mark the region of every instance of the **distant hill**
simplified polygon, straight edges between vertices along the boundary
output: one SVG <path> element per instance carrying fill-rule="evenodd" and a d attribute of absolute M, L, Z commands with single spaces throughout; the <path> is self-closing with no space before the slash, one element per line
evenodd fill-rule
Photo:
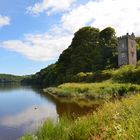
<path fill-rule="evenodd" d="M 25 78 L 25 76 L 19 76 L 8 74 L 0 74 L 0 83 L 4 83 L 17 82 L 19 82 L 24 79 L 22 78 Z"/>

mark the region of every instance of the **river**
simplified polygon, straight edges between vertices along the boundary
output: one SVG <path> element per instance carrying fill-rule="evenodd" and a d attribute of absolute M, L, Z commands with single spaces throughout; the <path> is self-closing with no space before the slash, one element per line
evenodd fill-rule
<path fill-rule="evenodd" d="M 30 86 L 22 86 L 18 84 L 0 84 L 0 140 L 18 140 L 19 138 L 20 137 L 26 133 L 31 133 L 35 132 L 40 125 L 47 119 L 57 120 L 62 116 L 68 114 L 73 117 L 73 114 L 78 115 L 82 115 L 95 109 L 92 107 L 81 106 L 75 103 L 66 102 L 62 102 L 59 100 L 55 99 L 49 95 L 45 94 L 38 88 L 34 88 Z"/>

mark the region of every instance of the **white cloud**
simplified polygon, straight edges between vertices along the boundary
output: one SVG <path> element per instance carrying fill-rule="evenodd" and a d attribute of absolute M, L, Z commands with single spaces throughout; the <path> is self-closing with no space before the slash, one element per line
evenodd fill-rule
<path fill-rule="evenodd" d="M 69 35 L 62 36 L 56 35 L 57 36 L 49 35 L 46 33 L 44 34 L 36 35 L 30 34 L 32 35 L 25 35 L 24 39 L 22 40 L 13 40 L 5 41 L 0 45 L 9 50 L 11 50 L 20 53 L 30 59 L 40 61 L 45 61 L 57 59 L 60 53 L 65 49 L 66 49 L 69 44 L 70 44 L 71 40 L 72 37 Z"/>
<path fill-rule="evenodd" d="M 42 2 L 35 3 L 33 6 L 29 6 L 27 9 L 27 12 L 33 14 L 38 14 L 43 12 L 47 12 L 47 14 L 50 14 L 52 12 L 59 11 L 63 11 L 68 10 L 68 9 L 75 0 L 42 0 Z"/>
<path fill-rule="evenodd" d="M 7 25 L 11 24 L 10 23 L 10 18 L 9 17 L 0 15 L 0 27 Z"/>
<path fill-rule="evenodd" d="M 127 32 L 134 32 L 138 35 L 140 35 L 140 1 L 138 0 L 113 0 L 108 0 L 92 1 L 92 0 L 83 5 L 78 6 L 77 8 L 73 9 L 69 12 L 63 15 L 61 20 L 64 27 L 70 31 L 76 32 L 75 31 L 81 27 L 87 25 L 91 25 L 98 28 L 102 29 L 108 26 L 111 26 L 115 28 L 117 32 L 118 35 L 124 34 Z"/>
<path fill-rule="evenodd" d="M 76 8 L 71 10 L 71 11 L 67 13 L 62 16 L 61 21 L 62 24 L 65 29 L 72 32 L 72 33 L 76 31 L 80 28 L 88 24 L 89 22 L 94 20 L 94 15 L 93 17 L 94 12 L 93 5 L 94 2 L 88 2 L 87 4 L 83 5 L 81 5 L 77 7 Z"/>

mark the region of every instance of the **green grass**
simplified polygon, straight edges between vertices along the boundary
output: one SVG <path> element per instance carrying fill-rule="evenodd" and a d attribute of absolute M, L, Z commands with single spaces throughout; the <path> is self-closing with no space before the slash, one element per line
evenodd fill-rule
<path fill-rule="evenodd" d="M 57 87 L 52 87 L 45 89 L 44 88 L 44 92 L 49 93 L 55 96 L 60 97 L 72 98 L 81 99 L 89 99 L 93 100 L 98 99 L 112 99 L 112 98 L 126 95 L 139 92 L 140 90 L 140 85 L 127 83 L 116 83 L 109 81 L 104 81 L 106 82 L 96 83 L 67 83 L 60 85 Z"/>
<path fill-rule="evenodd" d="M 120 101 L 118 100 L 113 102 L 109 102 L 105 103 L 103 107 L 99 110 L 98 111 L 83 117 L 77 118 L 76 120 L 72 121 L 62 118 L 59 122 L 55 123 L 54 122 L 49 120 L 44 123 L 44 124 L 38 131 L 34 136 L 30 135 L 25 136 L 20 139 L 23 140 L 73 140 L 123 140 L 139 140 L 140 138 L 140 118 L 139 120 L 140 112 L 140 95 L 138 94 L 126 98 L 122 98 L 124 99 Z"/>

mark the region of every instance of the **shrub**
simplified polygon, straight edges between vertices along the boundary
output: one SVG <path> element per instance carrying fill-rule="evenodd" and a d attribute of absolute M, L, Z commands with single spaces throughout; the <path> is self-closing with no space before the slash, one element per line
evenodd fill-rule
<path fill-rule="evenodd" d="M 140 83 L 140 77 L 139 79 L 140 75 L 140 66 L 136 66 L 136 67 L 131 65 L 128 65 L 124 66 L 114 72 L 113 76 L 113 80 L 120 82 L 124 82 L 135 83 Z"/>

